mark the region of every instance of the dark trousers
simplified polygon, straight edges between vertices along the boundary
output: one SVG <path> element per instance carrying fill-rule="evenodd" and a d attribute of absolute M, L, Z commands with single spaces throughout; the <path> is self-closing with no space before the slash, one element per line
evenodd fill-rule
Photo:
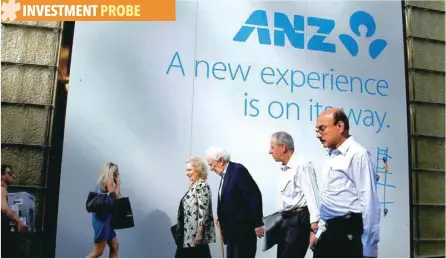
<path fill-rule="evenodd" d="M 359 213 L 351 213 L 344 216 L 334 218 L 326 221 L 326 230 L 321 235 L 318 240 L 315 248 L 313 252 L 313 258 L 363 258 L 363 247 L 362 243 L 363 225 L 362 215 Z"/>
<path fill-rule="evenodd" d="M 256 254 L 257 246 L 257 237 L 253 228 L 252 232 L 252 236 L 251 234 L 245 238 L 236 242 L 231 242 L 230 240 L 227 244 L 227 258 L 254 258 Z"/>
<path fill-rule="evenodd" d="M 210 252 L 209 245 L 207 244 L 202 244 L 204 245 L 199 245 L 195 247 L 189 247 L 183 248 L 177 247 L 175 258 L 211 258 L 211 254 Z"/>
<path fill-rule="evenodd" d="M 304 258 L 307 252 L 309 246 L 310 232 L 311 228 L 310 223 L 309 212 L 307 207 L 304 207 L 299 210 L 301 211 L 285 212 L 282 213 L 282 220 L 280 224 L 279 236 L 279 240 L 277 248 L 277 258 Z"/>

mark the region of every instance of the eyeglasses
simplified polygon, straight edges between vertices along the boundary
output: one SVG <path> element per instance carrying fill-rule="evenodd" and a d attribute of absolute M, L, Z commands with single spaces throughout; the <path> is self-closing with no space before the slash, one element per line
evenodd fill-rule
<path fill-rule="evenodd" d="M 326 130 L 327 129 L 331 127 L 336 126 L 340 123 L 338 122 L 336 123 L 328 126 L 324 125 L 321 125 L 317 127 L 316 126 L 315 132 L 321 134 L 323 134 Z"/>

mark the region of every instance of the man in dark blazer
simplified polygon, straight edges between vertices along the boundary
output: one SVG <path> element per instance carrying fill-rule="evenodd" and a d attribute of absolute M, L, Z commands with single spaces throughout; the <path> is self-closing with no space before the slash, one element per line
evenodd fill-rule
<path fill-rule="evenodd" d="M 262 197 L 259 188 L 247 169 L 241 164 L 230 161 L 230 155 L 224 150 L 219 148 L 211 147 L 206 151 L 206 158 L 211 171 L 213 171 L 222 177 L 218 192 L 217 218 L 217 223 L 221 229 L 224 243 L 227 245 L 227 258 L 251 258 L 255 257 L 257 248 L 257 237 L 262 237 L 264 229 L 263 224 L 263 218 Z"/>

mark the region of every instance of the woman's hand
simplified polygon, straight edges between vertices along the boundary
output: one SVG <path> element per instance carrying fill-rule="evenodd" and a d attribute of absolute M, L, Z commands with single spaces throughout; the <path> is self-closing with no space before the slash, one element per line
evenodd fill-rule
<path fill-rule="evenodd" d="M 119 176 L 119 174 L 118 174 L 114 176 L 114 182 L 116 185 L 120 185 L 120 181 L 121 183 Z"/>
<path fill-rule="evenodd" d="M 203 226 L 199 226 L 198 228 L 196 237 L 194 241 L 194 246 L 199 245 L 203 243 L 203 234 L 204 230 Z"/>
<path fill-rule="evenodd" d="M 203 238 L 198 236 L 197 236 L 194 241 L 194 244 L 195 246 L 200 245 L 203 243 Z"/>

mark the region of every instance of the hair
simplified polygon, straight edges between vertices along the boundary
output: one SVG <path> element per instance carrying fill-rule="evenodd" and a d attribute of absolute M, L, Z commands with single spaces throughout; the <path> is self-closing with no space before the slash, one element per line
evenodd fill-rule
<path fill-rule="evenodd" d="M 1 167 L 1 176 L 4 176 L 5 172 L 6 174 L 6 169 L 7 169 L 9 168 L 12 172 L 12 166 L 7 164 L 2 164 Z"/>
<path fill-rule="evenodd" d="M 97 180 L 97 185 L 102 184 L 102 186 L 104 186 L 115 183 L 114 182 L 114 173 L 118 171 L 118 165 L 114 163 L 110 162 L 107 162 L 103 167 Z"/>
<path fill-rule="evenodd" d="M 220 148 L 214 147 L 209 147 L 206 152 L 206 156 L 209 158 L 213 159 L 215 161 L 219 161 L 217 160 L 223 159 L 224 162 L 229 162 L 231 157 L 230 158 L 230 154 L 225 150 Z"/>
<path fill-rule="evenodd" d="M 344 129 L 347 134 L 349 130 L 349 122 L 348 118 L 344 112 L 340 109 L 333 113 L 333 117 L 334 123 L 335 125 L 340 122 L 343 122 L 344 124 Z"/>
<path fill-rule="evenodd" d="M 276 139 L 276 144 L 279 145 L 285 144 L 286 148 L 290 151 L 294 151 L 294 142 L 292 137 L 289 133 L 282 131 L 277 131 L 279 132 L 275 132 L 272 136 L 273 137 Z"/>
<path fill-rule="evenodd" d="M 192 157 L 186 161 L 186 163 L 191 165 L 192 169 L 198 174 L 200 179 L 206 180 L 208 175 L 207 167 L 203 160 L 197 157 Z"/>

